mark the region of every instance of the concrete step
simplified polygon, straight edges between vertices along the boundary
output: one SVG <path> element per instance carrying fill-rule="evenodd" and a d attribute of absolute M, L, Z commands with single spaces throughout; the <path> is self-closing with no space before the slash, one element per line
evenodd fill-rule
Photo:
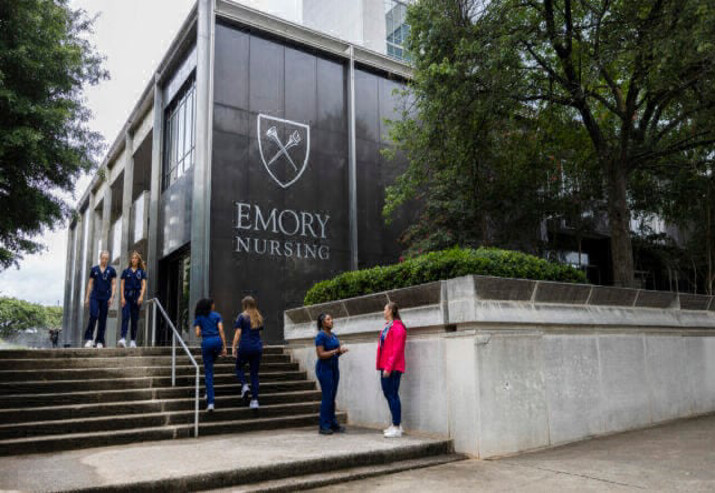
<path fill-rule="evenodd" d="M 194 398 L 178 398 L 173 399 L 129 401 L 121 400 L 117 402 L 73 405 L 60 405 L 40 407 L 26 407 L 11 409 L 0 409 L 0 424 L 15 424 L 40 421 L 75 419 L 135 414 L 143 414 L 183 410 L 190 411 L 194 409 Z M 302 390 L 302 391 L 267 393 L 261 392 L 260 401 L 262 406 L 278 404 L 313 402 L 321 400 L 321 392 L 317 390 Z M 246 402 L 237 395 L 222 396 L 218 395 L 216 399 L 216 408 L 221 409 L 245 406 Z M 205 400 L 201 399 L 200 406 L 204 405 Z"/>
<path fill-rule="evenodd" d="M 101 431 L 34 437 L 17 438 L 0 440 L 0 456 L 28 454 L 33 453 L 48 453 L 63 450 L 68 450 L 151 441 L 193 437 L 194 428 L 193 424 L 173 425 L 144 428 L 135 428 L 124 430 Z M 200 423 L 199 432 L 201 436 L 226 433 L 232 433 L 309 426 L 317 426 L 319 418 L 318 412 L 309 414 L 271 417 L 237 421 L 213 421 Z M 337 413 L 338 420 L 344 423 L 347 418 L 346 413 Z M 136 491 L 132 488 L 120 491 Z M 172 488 L 164 491 L 178 491 Z"/>
<path fill-rule="evenodd" d="M 75 368 L 53 369 L 5 370 L 0 370 L 0 382 L 25 382 L 97 379 L 171 375 L 171 364 L 160 366 L 135 366 L 124 368 Z M 263 373 L 268 372 L 289 372 L 299 370 L 299 364 L 290 362 L 268 363 L 262 363 L 259 370 Z M 214 375 L 235 374 L 235 361 L 214 364 Z M 176 375 L 195 375 L 195 366 L 182 364 L 176 366 Z M 204 368 L 201 363 L 198 368 L 203 375 Z"/>
<path fill-rule="evenodd" d="M 145 356 L 171 356 L 171 347 L 153 347 L 151 348 L 136 348 L 132 349 L 118 348 L 106 348 L 102 349 L 88 348 L 46 349 L 16 349 L 0 350 L 0 359 L 28 359 L 37 358 L 41 359 L 84 358 L 130 357 Z M 285 346 L 279 345 L 264 345 L 263 350 L 264 356 L 277 354 L 280 355 L 285 354 Z M 193 356 L 201 356 L 201 351 L 200 347 L 191 347 L 189 348 Z M 186 357 L 182 348 L 177 345 L 176 351 L 177 357 L 180 356 Z"/>
<path fill-rule="evenodd" d="M 141 414 L 114 415 L 67 419 L 58 419 L 46 421 L 4 424 L 0 426 L 0 440 L 80 433 L 107 431 L 189 424 L 194 422 L 195 413 L 193 409 Z M 275 417 L 310 414 L 319 412 L 320 401 L 268 405 L 263 405 L 258 409 L 251 409 L 247 407 L 217 408 L 213 413 L 209 413 L 204 410 L 205 402 L 200 402 L 199 420 L 201 425 L 217 422 L 230 422 Z"/>
<path fill-rule="evenodd" d="M 50 370 L 68 368 L 120 368 L 154 366 L 171 366 L 171 356 L 140 356 L 112 357 L 98 357 L 54 358 L 47 359 L 39 358 L 4 358 L 4 351 L 0 351 L 0 370 L 28 370 L 39 369 Z M 290 363 L 290 354 L 264 354 L 262 358 L 262 364 L 277 363 Z M 184 365 L 191 365 L 190 360 L 186 355 L 177 356 L 177 364 Z M 202 365 L 202 356 L 196 356 L 197 362 Z"/>
<path fill-rule="evenodd" d="M 345 450 L 331 451 L 330 440 L 337 437 L 321 437 L 325 440 L 326 454 L 319 456 L 312 455 L 305 459 L 299 455 L 291 458 L 276 452 L 277 456 L 274 462 L 266 464 L 231 466 L 207 472 L 189 471 L 182 475 L 174 473 L 170 480 L 160 477 L 156 479 L 128 480 L 122 482 L 101 485 L 100 492 L 127 492 L 224 491 L 293 491 L 337 483 L 341 480 L 351 480 L 445 463 L 463 459 L 463 456 L 454 454 L 452 442 L 448 440 L 435 440 L 406 444 L 396 441 L 389 447 L 375 447 L 370 450 L 350 451 Z M 72 491 L 97 491 L 95 484 L 86 488 L 76 487 Z"/>
<path fill-rule="evenodd" d="M 133 389 L 144 388 L 171 387 L 171 376 L 146 377 L 110 378 L 89 378 L 77 380 L 40 381 L 0 382 L 0 396 L 14 394 L 57 393 L 63 392 L 99 390 L 110 390 L 120 388 L 129 388 Z M 260 372 L 260 381 L 295 380 L 301 380 L 306 378 L 306 372 L 298 371 L 282 371 L 278 372 Z M 214 384 L 230 384 L 236 382 L 236 376 L 231 373 L 215 375 Z M 187 386 L 193 384 L 195 380 L 195 374 L 176 375 L 176 386 Z"/>
<path fill-rule="evenodd" d="M 437 455 L 364 466 L 341 469 L 336 471 L 324 472 L 313 474 L 298 475 L 277 480 L 264 481 L 226 488 L 207 490 L 211 493 L 273 493 L 299 491 L 328 486 L 340 485 L 352 481 L 374 477 L 388 475 L 415 469 L 421 469 L 468 459 L 465 455 L 453 453 Z"/>
<path fill-rule="evenodd" d="M 193 398 L 195 389 L 194 385 L 181 385 L 176 387 L 150 388 L 131 389 L 125 388 L 98 391 L 91 390 L 38 394 L 24 394 L 0 395 L 0 409 L 42 407 L 58 405 L 104 404 L 108 403 L 121 402 L 143 401 L 153 399 L 170 399 Z M 262 396 L 277 393 L 316 390 L 316 383 L 310 380 L 298 379 L 300 380 L 270 381 L 266 382 L 261 379 L 260 392 Z M 234 397 L 240 394 L 240 386 L 234 377 L 233 383 L 214 385 L 217 398 L 224 396 Z M 205 389 L 202 378 L 200 388 L 202 397 Z"/>

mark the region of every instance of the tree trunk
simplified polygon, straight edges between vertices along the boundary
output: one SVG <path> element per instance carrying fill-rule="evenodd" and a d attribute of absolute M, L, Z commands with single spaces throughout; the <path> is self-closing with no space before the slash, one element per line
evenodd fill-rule
<path fill-rule="evenodd" d="M 611 236 L 610 242 L 613 266 L 613 282 L 615 286 L 628 287 L 635 287 L 633 253 L 630 232 L 630 213 L 627 201 L 627 189 L 626 164 L 618 161 L 609 163 L 608 168 L 607 186 L 608 198 L 608 213 Z"/>

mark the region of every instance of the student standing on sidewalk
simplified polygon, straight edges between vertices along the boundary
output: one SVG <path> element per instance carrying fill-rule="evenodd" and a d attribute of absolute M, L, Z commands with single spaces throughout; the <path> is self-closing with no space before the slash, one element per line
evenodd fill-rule
<path fill-rule="evenodd" d="M 344 432 L 345 428 L 337 422 L 335 401 L 338 388 L 339 372 L 338 357 L 348 351 L 347 347 L 341 346 L 339 340 L 332 332 L 333 320 L 330 314 L 321 313 L 318 317 L 317 322 L 318 333 L 315 340 L 317 357 L 316 366 L 316 374 L 321 386 L 322 396 L 320 411 L 320 418 L 319 433 L 329 435 L 335 432 Z"/>
<path fill-rule="evenodd" d="M 250 369 L 251 385 L 250 389 L 251 395 L 250 408 L 255 409 L 259 407 L 258 397 L 259 393 L 259 380 L 258 373 L 262 355 L 263 344 L 259 333 L 263 328 L 263 318 L 257 307 L 255 299 L 249 295 L 242 299 L 242 312 L 238 317 L 234 326 L 236 330 L 231 350 L 236 357 L 236 374 L 241 386 L 241 399 L 245 397 L 249 389 L 245 379 L 243 366 L 248 362 Z"/>
<path fill-rule="evenodd" d="M 205 378 L 207 401 L 207 411 L 212 412 L 215 408 L 214 403 L 215 399 L 213 381 L 214 362 L 218 356 L 226 356 L 227 352 L 226 347 L 223 325 L 221 316 L 215 311 L 215 306 L 212 299 L 209 298 L 199 299 L 195 309 L 195 319 L 194 324 L 196 335 L 202 339 L 201 345 L 203 362 L 205 373 Z"/>
<path fill-rule="evenodd" d="M 392 425 L 384 430 L 384 437 L 389 438 L 397 438 L 402 436 L 403 431 L 401 425 L 401 402 L 398 394 L 401 377 L 405 370 L 405 352 L 406 330 L 400 318 L 397 303 L 391 302 L 384 307 L 384 316 L 386 323 L 380 335 L 377 352 L 376 365 L 377 370 L 381 372 L 381 382 L 383 393 L 388 403 L 392 418 Z"/>
<path fill-rule="evenodd" d="M 120 290 L 122 311 L 121 334 L 121 338 L 118 342 L 118 346 L 126 347 L 126 338 L 129 322 L 131 319 L 131 333 L 130 348 L 136 348 L 136 343 L 137 329 L 139 314 L 145 292 L 147 275 L 145 271 L 146 267 L 144 262 L 138 252 L 133 251 L 130 256 L 129 266 L 121 273 Z"/>
<path fill-rule="evenodd" d="M 87 328 L 84 335 L 85 343 L 84 347 L 89 348 L 94 345 L 97 348 L 103 348 L 106 344 L 104 339 L 106 327 L 106 321 L 109 307 L 112 304 L 116 287 L 116 279 L 117 275 L 115 270 L 109 263 L 109 251 L 102 251 L 100 255 L 100 264 L 96 266 L 92 267 L 86 292 L 85 305 L 89 306 L 90 317 Z M 98 328 L 96 338 L 94 340 L 94 329 L 98 321 Z"/>

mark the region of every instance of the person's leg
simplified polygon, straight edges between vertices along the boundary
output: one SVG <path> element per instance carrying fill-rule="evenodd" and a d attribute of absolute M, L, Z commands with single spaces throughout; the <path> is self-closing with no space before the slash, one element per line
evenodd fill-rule
<path fill-rule="evenodd" d="M 246 361 L 246 355 L 239 349 L 236 360 L 235 372 L 239 382 L 241 385 L 241 389 L 246 384 L 244 368 Z"/>
<path fill-rule="evenodd" d="M 335 402 L 337 395 L 338 385 L 340 377 L 339 369 L 336 365 L 333 371 L 333 385 L 331 409 L 331 428 L 335 429 L 341 427 L 337 421 L 336 416 L 336 406 Z"/>
<path fill-rule="evenodd" d="M 334 401 L 333 391 L 334 387 L 333 382 L 333 371 L 329 368 L 317 369 L 316 373 L 319 381 L 322 393 L 322 396 L 320 408 L 320 429 L 329 429 L 332 423 L 331 409 L 333 405 Z"/>
<path fill-rule="evenodd" d="M 95 345 L 100 343 L 106 348 L 105 338 L 106 324 L 108 312 L 108 300 L 98 300 L 99 310 L 99 314 L 97 336 L 95 341 Z"/>
<path fill-rule="evenodd" d="M 401 372 L 392 372 L 389 378 L 391 381 L 390 389 L 391 391 L 390 408 L 392 416 L 393 425 L 397 427 L 401 425 L 401 402 L 399 396 L 399 389 L 401 378 Z"/>
<path fill-rule="evenodd" d="M 252 399 L 257 400 L 259 393 L 259 370 L 260 364 L 262 357 L 262 351 L 257 351 L 252 353 L 251 353 L 249 361 L 250 368 L 251 382 L 251 391 Z"/>
<path fill-rule="evenodd" d="M 94 340 L 94 332 L 95 326 L 99 316 L 99 306 L 97 300 L 90 298 L 89 309 L 89 321 L 84 336 L 84 341 L 90 341 Z"/>
<path fill-rule="evenodd" d="M 138 329 L 138 323 L 139 317 L 140 307 L 135 300 L 130 303 L 131 305 L 130 311 L 131 323 L 131 340 L 136 341 Z M 123 336 L 125 336 L 125 332 Z"/>
<path fill-rule="evenodd" d="M 131 308 L 129 300 L 127 300 L 121 312 L 122 316 L 121 325 L 121 339 L 126 339 L 128 328 L 128 324 L 130 319 L 131 313 Z"/>
<path fill-rule="evenodd" d="M 213 345 L 210 340 L 202 342 L 202 355 L 205 373 L 205 379 L 207 400 L 207 404 L 213 404 L 215 399 L 214 395 L 213 380 L 213 369 L 216 352 Z"/>

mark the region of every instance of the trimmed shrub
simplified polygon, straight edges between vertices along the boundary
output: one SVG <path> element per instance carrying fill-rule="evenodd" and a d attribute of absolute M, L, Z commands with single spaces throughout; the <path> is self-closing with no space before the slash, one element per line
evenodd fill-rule
<path fill-rule="evenodd" d="M 538 257 L 520 252 L 490 248 L 469 249 L 454 248 L 446 250 L 427 253 L 400 263 L 355 271 L 348 271 L 328 280 L 321 281 L 309 289 L 304 299 L 304 304 L 309 305 L 353 297 L 473 274 L 510 278 L 517 278 L 578 283 L 586 283 L 585 273 L 571 266 L 554 263 Z"/>

